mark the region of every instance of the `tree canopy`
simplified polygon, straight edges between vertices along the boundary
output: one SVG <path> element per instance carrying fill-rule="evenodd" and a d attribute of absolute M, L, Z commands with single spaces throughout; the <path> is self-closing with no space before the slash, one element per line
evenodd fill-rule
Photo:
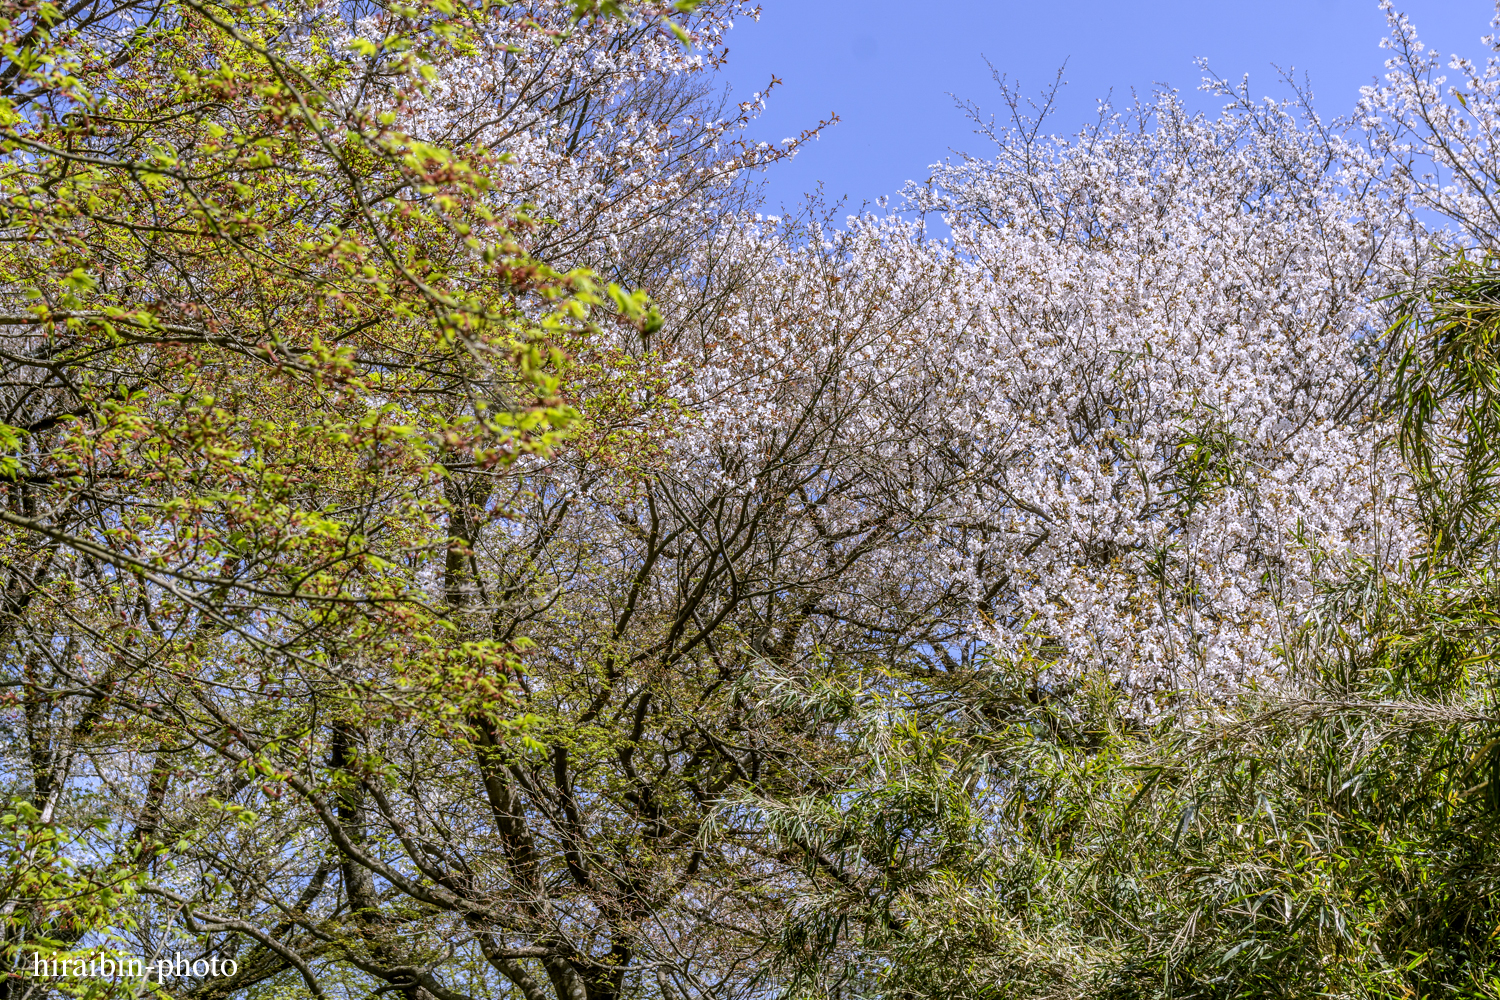
<path fill-rule="evenodd" d="M 1500 997 L 1500 723 L 1493 658 L 1500 502 L 1499 213 L 1500 68 L 1456 60 L 1453 87 L 1407 21 L 1392 11 L 1389 74 L 1348 119 L 1326 121 L 1299 95 L 1273 102 L 1208 74 L 1223 110 L 1206 117 L 1164 91 L 1065 137 L 1005 88 L 1000 121 L 974 113 L 995 154 L 944 162 L 892 212 L 760 214 L 755 178 L 827 124 L 774 146 L 748 138 L 761 101 L 727 104 L 716 87 L 736 3 L 171 0 L 4 1 L 0 58 L 0 996 L 265 1000 L 399 994 L 407 1000 Z"/>

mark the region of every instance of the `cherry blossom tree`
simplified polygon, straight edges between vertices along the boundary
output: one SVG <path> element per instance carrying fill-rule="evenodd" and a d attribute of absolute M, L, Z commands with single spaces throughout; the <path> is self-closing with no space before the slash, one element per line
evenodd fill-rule
<path fill-rule="evenodd" d="M 1368 89 L 1352 124 L 1329 126 L 1297 107 L 1252 103 L 1245 88 L 1207 82 L 1229 105 L 1217 121 L 1186 115 L 1171 95 L 1061 142 L 1024 119 L 998 130 L 1000 157 L 952 164 L 913 199 L 949 214 L 961 258 L 994 283 L 982 302 L 1013 361 L 992 368 L 993 406 L 1015 421 L 1017 517 L 1039 540 L 1018 615 L 989 624 L 991 666 L 982 689 L 954 683 L 940 699 L 929 675 L 901 687 L 780 686 L 786 711 L 840 713 L 849 736 L 847 781 L 832 790 L 761 806 L 770 833 L 854 861 L 853 883 L 818 874 L 790 924 L 781 968 L 794 996 L 1494 996 L 1495 726 L 1493 659 L 1493 229 L 1490 207 L 1494 66 L 1451 59 L 1460 85 L 1449 88 L 1408 20 L 1392 11 L 1387 85 Z"/>

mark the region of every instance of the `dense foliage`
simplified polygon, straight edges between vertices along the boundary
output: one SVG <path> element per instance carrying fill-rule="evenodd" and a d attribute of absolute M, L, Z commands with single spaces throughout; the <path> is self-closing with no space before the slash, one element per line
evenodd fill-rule
<path fill-rule="evenodd" d="M 518 998 L 1500 997 L 1500 723 L 1493 658 L 1500 565 L 1499 65 L 1453 60 L 1457 88 L 1393 10 L 1389 75 L 1345 122 L 1209 77 L 1223 111 L 1199 116 L 1168 92 L 1058 138 L 1007 89 L 1005 122 L 975 116 L 997 153 L 940 165 L 897 214 L 757 216 L 753 175 L 817 132 L 771 147 L 744 138 L 757 105 L 723 106 L 714 84 L 736 3 L 268 3 L 261 0 L 8 0 L 0 25 L 0 796 L 0 994 L 72 996 Z M 165 973 L 38 976 L 39 962 L 177 958 Z"/>

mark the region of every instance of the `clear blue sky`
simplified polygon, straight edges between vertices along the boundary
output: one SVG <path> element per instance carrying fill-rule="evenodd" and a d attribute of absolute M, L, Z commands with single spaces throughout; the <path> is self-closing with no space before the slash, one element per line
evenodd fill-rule
<path fill-rule="evenodd" d="M 774 75 L 782 79 L 753 135 L 778 141 L 836 112 L 842 121 L 769 176 L 767 211 L 796 202 L 821 181 L 829 198 L 848 197 L 850 209 L 926 176 L 926 167 L 958 150 L 983 154 L 987 142 L 976 135 L 949 93 L 1001 111 L 986 59 L 1030 93 L 1050 82 L 1066 59 L 1065 86 L 1053 131 L 1071 131 L 1092 116 L 1098 100 L 1113 90 L 1117 104 L 1162 82 L 1177 88 L 1197 106 L 1211 110 L 1218 102 L 1198 93 L 1194 57 L 1207 57 L 1216 73 L 1234 80 L 1248 72 L 1256 94 L 1282 94 L 1275 66 L 1308 73 L 1320 113 L 1329 119 L 1349 112 L 1362 85 L 1383 73 L 1385 21 L 1374 0 L 969 0 L 898 2 L 892 0 L 765 0 L 760 22 L 741 19 L 729 36 L 728 80 L 737 99 L 750 96 Z M 1397 0 L 1427 43 L 1445 54 L 1456 51 L 1481 61 L 1494 7 L 1490 0 Z"/>

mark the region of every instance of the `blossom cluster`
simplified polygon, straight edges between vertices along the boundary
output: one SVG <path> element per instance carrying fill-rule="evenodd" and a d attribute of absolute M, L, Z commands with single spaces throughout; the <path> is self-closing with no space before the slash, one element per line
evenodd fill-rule
<path fill-rule="evenodd" d="M 1393 13 L 1388 85 L 1367 91 L 1356 121 L 1327 123 L 1304 100 L 1254 100 L 1247 84 L 1204 83 L 1225 102 L 1218 117 L 1191 113 L 1171 91 L 1101 118 L 1072 137 L 1048 136 L 1018 112 L 1010 127 L 989 129 L 997 154 L 938 164 L 928 185 L 910 187 L 900 211 L 846 220 L 725 218 L 653 288 L 672 321 L 658 355 L 683 412 L 660 480 L 686 530 L 723 532 L 722 504 L 738 505 L 742 541 L 739 585 L 755 593 L 738 626 L 756 651 L 793 659 L 833 654 L 906 658 L 937 671 L 1019 656 L 1048 684 L 1102 670 L 1150 716 L 1192 695 L 1211 698 L 1280 682 L 1286 651 L 1313 606 L 1321 576 L 1358 558 L 1393 567 L 1419 546 L 1404 505 L 1402 475 L 1373 396 L 1392 301 L 1461 245 L 1490 245 L 1489 135 L 1500 123 L 1498 71 L 1454 60 L 1468 87 L 1462 103 L 1443 87 L 1406 21 Z M 650 500 L 615 503 L 580 529 L 579 542 L 633 578 L 649 555 L 666 615 L 704 551 L 689 544 L 659 560 L 640 542 Z M 624 581 L 575 591 L 577 601 L 615 606 Z M 934 240 L 913 216 L 942 214 L 952 237 Z M 598 482 L 569 473 L 553 487 L 582 494 Z M 588 219 L 581 186 L 565 211 Z"/>

